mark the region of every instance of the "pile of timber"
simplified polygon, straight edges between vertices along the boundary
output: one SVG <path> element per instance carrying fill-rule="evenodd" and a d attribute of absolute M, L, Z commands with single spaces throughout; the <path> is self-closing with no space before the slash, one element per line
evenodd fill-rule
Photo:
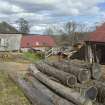
<path fill-rule="evenodd" d="M 13 82 L 14 81 L 17 85 L 18 83 L 18 85 L 23 91 L 25 95 L 30 101 L 32 105 L 74 105 L 74 104 L 63 98 L 53 92 L 44 85 L 39 81 L 36 79 L 32 77 L 29 77 L 26 79 L 21 78 L 20 76 L 14 75 L 9 74 L 9 76 Z"/>
<path fill-rule="evenodd" d="M 91 64 L 88 62 L 86 62 L 78 60 L 72 60 L 70 61 L 65 61 L 66 64 L 78 67 L 82 68 L 87 69 L 91 72 L 91 78 L 97 80 L 99 80 L 100 79 L 102 75 L 101 68 L 99 63 L 95 63 Z"/>
<path fill-rule="evenodd" d="M 98 102 L 103 104 L 104 102 L 105 104 L 105 83 L 103 86 L 103 81 L 101 81 L 102 74 L 100 64 L 96 63 L 90 64 L 86 62 L 81 62 L 77 60 L 72 61 L 74 60 L 70 61 L 58 62 L 53 62 L 43 61 L 49 65 L 54 67 L 61 71 L 62 71 L 72 74 L 77 77 L 77 82 L 80 83 L 73 88 L 77 90 L 81 93 L 82 91 L 82 94 L 86 97 L 87 97 L 92 100 L 98 99 L 97 100 Z M 85 90 L 85 96 L 84 93 L 84 88 Z M 90 91 L 89 89 L 90 86 Z M 87 88 L 88 86 L 88 90 Z"/>
<path fill-rule="evenodd" d="M 54 68 L 58 68 L 58 69 L 63 71 L 66 72 L 76 75 L 76 77 L 77 77 L 79 82 L 85 82 L 89 80 L 91 78 L 97 80 L 99 80 L 101 78 L 102 74 L 100 66 L 100 64 L 96 63 L 90 64 L 86 62 L 83 62 L 79 63 L 81 62 L 72 61 L 58 62 L 51 62 L 45 61 L 46 63 L 50 65 L 56 67 Z"/>
<path fill-rule="evenodd" d="M 48 74 L 46 75 L 52 76 L 56 78 L 62 83 L 65 85 L 69 86 L 73 87 L 72 86 L 76 85 L 77 81 L 76 75 L 75 77 L 74 75 L 64 72 L 65 71 L 61 71 L 55 68 L 50 66 L 47 64 L 43 62 L 38 63 L 38 62 L 35 64 L 38 69 L 39 70 L 43 73 Z"/>
<path fill-rule="evenodd" d="M 97 73 L 100 71 L 100 65 L 96 64 L 90 64 L 86 62 L 78 63 L 71 61 L 58 62 L 40 61 L 41 62 L 37 62 L 34 64 L 30 64 L 29 66 L 28 73 L 29 74 L 25 75 L 25 79 L 18 76 L 15 76 L 10 74 L 10 78 L 18 84 L 19 84 L 19 87 L 22 88 L 24 93 L 30 101 L 31 101 L 32 105 L 100 105 L 104 105 L 105 101 L 105 85 L 100 81 L 101 75 L 101 73 Z M 93 104 L 97 102 L 102 104 Z"/>
<path fill-rule="evenodd" d="M 73 75 L 78 78 L 76 79 L 81 83 L 83 83 L 89 81 L 91 75 L 90 71 L 86 68 L 82 68 L 78 66 L 73 65 L 69 65 L 62 62 L 47 62 L 48 64 L 52 66 L 52 65 L 60 71 L 63 71 Z"/>
<path fill-rule="evenodd" d="M 85 97 L 80 95 L 79 92 L 77 92 L 74 90 L 70 88 L 66 87 L 59 83 L 50 79 L 51 78 L 47 76 L 43 73 L 38 70 L 35 65 L 30 65 L 30 69 L 29 67 L 30 72 L 33 76 L 34 77 L 45 85 L 57 94 L 64 98 L 70 102 L 71 102 L 75 105 L 92 105 L 92 104 L 91 100 Z"/>

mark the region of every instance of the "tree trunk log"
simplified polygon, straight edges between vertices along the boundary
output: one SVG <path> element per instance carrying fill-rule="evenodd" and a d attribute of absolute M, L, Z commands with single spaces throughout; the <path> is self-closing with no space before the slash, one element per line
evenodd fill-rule
<path fill-rule="evenodd" d="M 100 64 L 96 63 L 93 63 L 91 71 L 91 74 L 93 79 L 98 80 L 101 78 L 102 74 Z"/>
<path fill-rule="evenodd" d="M 100 103 L 105 104 L 105 83 L 99 81 L 95 81 L 95 83 L 94 83 L 98 90 L 97 101 Z"/>
<path fill-rule="evenodd" d="M 66 99 L 77 105 L 92 105 L 92 102 L 88 99 L 87 99 L 84 97 L 83 97 L 77 92 L 72 89 L 66 87 L 54 81 L 50 80 L 50 78 L 39 71 L 38 70 L 34 65 L 30 65 L 30 69 L 29 69 L 34 76 L 34 77 L 47 86 L 52 89 L 52 90 Z"/>
<path fill-rule="evenodd" d="M 51 66 L 50 66 L 47 64 L 43 62 L 39 62 L 41 63 L 37 63 L 35 64 L 38 69 L 42 72 L 49 75 L 54 77 L 61 81 L 61 84 L 62 82 L 65 86 L 66 85 L 70 87 L 75 86 L 77 82 L 77 78 L 73 75 L 65 72 L 63 71 L 61 71 Z"/>
<path fill-rule="evenodd" d="M 91 85 L 90 82 L 89 83 L 81 84 L 77 84 L 74 88 L 74 90 L 78 91 L 81 95 L 93 101 L 95 101 L 97 97 L 98 91 L 96 87 L 96 85 L 95 87 L 92 83 Z"/>
<path fill-rule="evenodd" d="M 89 71 L 92 67 L 92 64 L 88 63 L 89 62 L 75 60 L 67 61 L 68 60 L 64 61 L 65 64 L 72 65 L 80 68 L 89 69 Z"/>
<path fill-rule="evenodd" d="M 21 88 L 25 95 L 29 100 L 32 104 L 33 105 L 54 105 L 51 101 L 50 99 L 49 101 L 49 97 L 46 97 L 44 93 L 43 95 L 42 92 L 32 86 L 32 84 L 31 84 L 27 81 L 23 79 L 21 79 L 17 76 L 12 76 L 14 75 L 9 74 L 9 76 L 12 80 L 13 81 Z"/>
<path fill-rule="evenodd" d="M 48 97 L 49 101 L 53 103 L 53 105 L 74 105 L 74 104 L 62 98 L 53 92 L 44 85 L 41 83 L 39 82 L 41 81 L 39 81 L 33 77 L 29 77 L 31 78 L 28 77 L 28 79 L 32 84 L 34 88 L 38 90 L 43 93 L 45 97 Z"/>
<path fill-rule="evenodd" d="M 89 63 L 76 60 L 72 61 L 68 62 L 70 61 L 65 61 L 66 64 L 71 65 L 75 67 L 75 66 L 78 67 L 86 69 L 89 69 L 91 71 L 91 75 L 92 79 L 99 80 L 100 79 L 102 75 L 101 68 L 99 63 L 95 63 L 91 64 Z"/>
<path fill-rule="evenodd" d="M 97 96 L 98 92 L 97 88 L 95 86 L 91 86 L 93 87 L 90 87 L 84 90 L 86 91 L 84 93 L 86 94 L 84 96 L 88 98 L 93 101 L 95 101 Z"/>
<path fill-rule="evenodd" d="M 63 70 L 65 72 L 70 73 L 76 76 L 78 80 L 80 83 L 84 83 L 88 81 L 90 81 L 88 80 L 92 77 L 91 76 L 90 70 L 81 68 L 79 67 L 77 67 L 73 65 L 68 65 L 64 63 L 60 62 L 48 62 L 49 65 L 53 65 L 55 67 L 59 70 Z"/>

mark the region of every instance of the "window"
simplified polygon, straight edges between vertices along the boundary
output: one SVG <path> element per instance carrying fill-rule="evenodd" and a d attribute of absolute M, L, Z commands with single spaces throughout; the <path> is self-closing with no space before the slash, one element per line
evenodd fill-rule
<path fill-rule="evenodd" d="M 1 41 L 0 46 L 5 47 L 7 47 L 8 41 L 7 39 L 3 39 L 2 37 Z"/>
<path fill-rule="evenodd" d="M 1 45 L 1 38 L 0 40 L 0 47 Z"/>

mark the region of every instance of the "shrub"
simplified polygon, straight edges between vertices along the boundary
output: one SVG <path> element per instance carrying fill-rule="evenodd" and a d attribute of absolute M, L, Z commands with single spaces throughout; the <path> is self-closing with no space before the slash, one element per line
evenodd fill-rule
<path fill-rule="evenodd" d="M 38 60 L 40 60 L 44 58 L 44 54 L 42 53 L 36 53 L 30 52 L 26 52 L 24 53 L 23 54 L 23 55 L 25 58 L 30 60 L 34 62 Z"/>

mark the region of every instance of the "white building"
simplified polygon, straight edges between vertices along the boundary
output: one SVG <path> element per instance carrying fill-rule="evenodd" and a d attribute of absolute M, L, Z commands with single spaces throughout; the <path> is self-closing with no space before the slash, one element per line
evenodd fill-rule
<path fill-rule="evenodd" d="M 22 34 L 0 34 L 0 51 L 16 51 L 20 50 L 20 44 L 21 42 Z"/>

